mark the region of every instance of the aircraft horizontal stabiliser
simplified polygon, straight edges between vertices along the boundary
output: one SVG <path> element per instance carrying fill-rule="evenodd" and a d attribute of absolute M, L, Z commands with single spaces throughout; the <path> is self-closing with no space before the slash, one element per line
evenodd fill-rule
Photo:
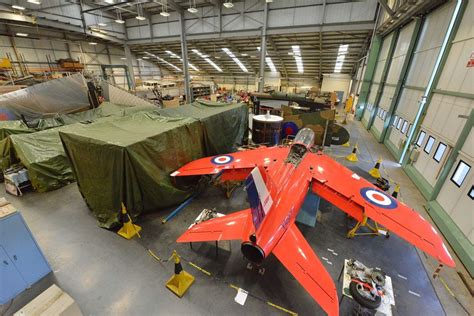
<path fill-rule="evenodd" d="M 227 178 L 244 176 L 250 208 L 194 225 L 177 239 L 178 243 L 229 240 L 242 240 L 241 251 L 248 260 L 260 265 L 270 254 L 274 254 L 328 315 L 339 315 L 338 298 L 334 282 L 296 225 L 295 221 L 309 188 L 316 194 L 345 212 L 358 221 L 362 221 L 365 216 L 372 219 L 389 230 L 448 266 L 454 267 L 455 263 L 438 233 L 422 216 L 408 206 L 383 192 L 367 181 L 321 152 L 313 152 L 314 132 L 307 127 L 298 132 L 291 147 L 261 147 L 256 149 L 199 159 L 189 163 L 171 174 L 171 176 L 184 176 L 228 174 Z"/>

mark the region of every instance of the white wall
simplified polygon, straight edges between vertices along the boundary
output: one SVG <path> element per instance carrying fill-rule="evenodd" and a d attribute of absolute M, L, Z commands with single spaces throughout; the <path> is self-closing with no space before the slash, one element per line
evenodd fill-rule
<path fill-rule="evenodd" d="M 332 92 L 335 91 L 344 91 L 344 95 L 342 100 L 340 101 L 344 103 L 349 94 L 350 83 L 352 79 L 349 75 L 329 74 L 323 74 L 323 78 L 321 87 L 321 91 L 325 92 L 326 91 Z"/>

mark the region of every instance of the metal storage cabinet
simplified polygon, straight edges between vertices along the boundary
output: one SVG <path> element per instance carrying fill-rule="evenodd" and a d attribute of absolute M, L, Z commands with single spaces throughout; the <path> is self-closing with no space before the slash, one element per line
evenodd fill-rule
<path fill-rule="evenodd" d="M 32 286 L 36 282 L 49 273 L 51 269 L 49 265 L 19 212 L 15 211 L 5 216 L 0 217 L 0 304 L 6 304 L 13 298 L 27 288 Z"/>

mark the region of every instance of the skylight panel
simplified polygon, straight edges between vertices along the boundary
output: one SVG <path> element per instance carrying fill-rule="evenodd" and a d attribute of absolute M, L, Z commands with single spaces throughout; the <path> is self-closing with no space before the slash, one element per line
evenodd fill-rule
<path fill-rule="evenodd" d="M 243 65 L 237 57 L 227 48 L 222 48 L 223 51 L 240 67 L 243 72 L 248 72 L 247 68 Z"/>
<path fill-rule="evenodd" d="M 303 60 L 302 60 L 300 47 L 298 45 L 294 45 L 292 46 L 293 56 L 294 56 L 298 71 L 298 73 L 304 73 Z"/>
<path fill-rule="evenodd" d="M 199 50 L 196 49 L 192 49 L 192 51 L 202 58 L 208 63 L 216 69 L 217 71 L 222 72 L 223 72 L 221 68 L 217 65 L 210 59 L 209 59 L 207 55 L 202 54 Z"/>

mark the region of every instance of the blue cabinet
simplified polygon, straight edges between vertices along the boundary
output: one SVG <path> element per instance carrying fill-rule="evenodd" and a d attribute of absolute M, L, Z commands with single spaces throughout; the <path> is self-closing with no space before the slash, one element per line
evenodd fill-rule
<path fill-rule="evenodd" d="M 19 212 L 14 212 L 10 214 L 0 218 L 0 304 L 5 304 L 25 289 L 30 287 L 36 282 L 49 273 L 51 270 L 44 256 Z"/>

